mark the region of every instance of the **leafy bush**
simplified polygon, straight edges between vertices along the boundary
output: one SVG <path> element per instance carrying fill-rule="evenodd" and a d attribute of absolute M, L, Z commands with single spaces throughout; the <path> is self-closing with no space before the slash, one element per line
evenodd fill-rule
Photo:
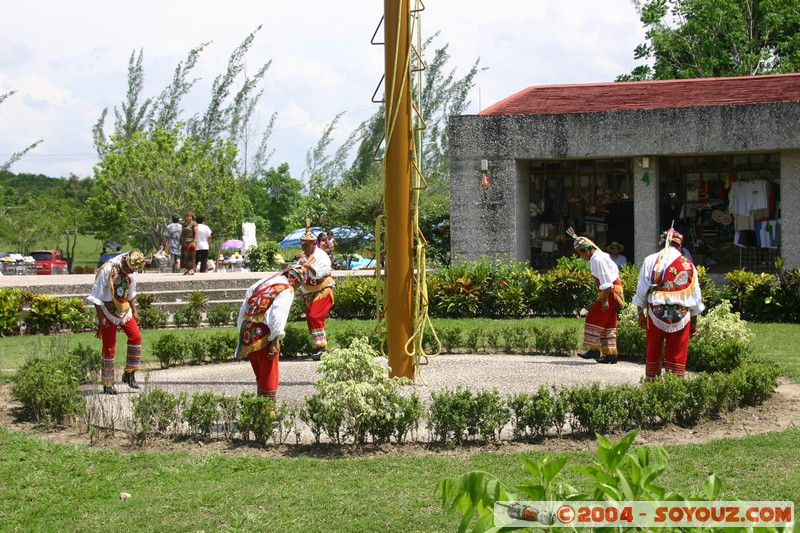
<path fill-rule="evenodd" d="M 742 270 L 729 272 L 725 275 L 727 282 L 721 293 L 722 298 L 730 301 L 733 310 L 747 320 L 752 320 L 760 322 L 772 322 L 780 320 L 780 314 L 773 303 L 777 281 L 774 275 L 765 273 L 757 274 Z"/>
<path fill-rule="evenodd" d="M 154 295 L 147 293 L 143 293 L 139 292 L 141 293 L 137 293 L 136 300 L 137 309 L 140 311 L 144 310 L 151 309 L 154 299 Z"/>
<path fill-rule="evenodd" d="M 248 248 L 247 253 L 248 264 L 251 271 L 256 272 L 266 272 L 276 267 L 275 260 L 275 256 L 280 250 L 279 244 L 274 241 L 261 241 L 257 246 Z"/>
<path fill-rule="evenodd" d="M 257 396 L 252 393 L 242 393 L 239 399 L 240 409 L 240 413 L 236 426 L 244 441 L 251 441 L 250 436 L 252 433 L 254 442 L 261 444 L 266 444 L 268 440 L 272 435 L 274 430 L 275 412 L 275 401 L 265 396 Z"/>
<path fill-rule="evenodd" d="M 206 339 L 206 353 L 212 363 L 219 363 L 227 361 L 233 357 L 238 341 L 238 336 L 236 332 L 215 332 Z"/>
<path fill-rule="evenodd" d="M 78 346 L 72 349 L 70 353 L 74 357 L 77 366 L 76 370 L 80 383 L 95 383 L 98 379 L 98 373 L 101 366 L 101 350 L 89 346 L 85 346 L 79 342 Z"/>
<path fill-rule="evenodd" d="M 177 327 L 183 327 L 198 328 L 202 321 L 202 315 L 199 309 L 196 308 L 189 304 L 176 308 L 173 315 L 173 321 Z"/>
<path fill-rule="evenodd" d="M 72 332 L 80 332 L 94 329 L 96 312 L 93 307 L 86 306 L 86 300 L 81 298 L 70 298 L 62 301 L 62 313 L 60 321 L 61 327 L 69 330 Z"/>
<path fill-rule="evenodd" d="M 157 387 L 145 387 L 143 391 L 132 398 L 132 418 L 140 433 L 140 442 L 146 440 L 147 436 L 153 433 L 166 435 L 173 431 L 177 433 L 181 418 L 181 412 L 186 400 L 186 395 L 178 396 Z"/>
<path fill-rule="evenodd" d="M 236 318 L 238 310 L 233 305 L 227 304 L 216 304 L 209 309 L 206 315 L 206 320 L 210 326 L 216 327 L 229 325 L 229 324 L 233 323 Z"/>
<path fill-rule="evenodd" d="M 546 435 L 549 430 L 555 426 L 556 401 L 547 386 L 541 385 L 536 393 L 531 394 L 525 393 L 517 393 L 507 399 L 507 405 L 510 409 L 512 430 L 515 437 L 540 438 Z"/>
<path fill-rule="evenodd" d="M 462 337 L 461 328 L 455 327 L 441 327 L 438 331 L 438 336 L 444 349 L 445 353 L 455 353 L 462 345 Z"/>
<path fill-rule="evenodd" d="M 697 319 L 697 336 L 690 340 L 687 364 L 688 369 L 699 371 L 720 371 L 729 372 L 740 365 L 750 352 L 749 345 L 753 335 L 748 328 L 746 323 L 740 319 L 739 314 L 732 312 L 730 302 L 723 300 L 719 305 Z"/>
<path fill-rule="evenodd" d="M 159 360 L 161 368 L 165 369 L 175 365 L 183 363 L 189 356 L 189 346 L 184 337 L 172 332 L 166 332 L 157 338 L 153 343 L 152 351 L 154 356 Z"/>
<path fill-rule="evenodd" d="M 193 394 L 191 399 L 188 404 L 184 409 L 183 416 L 187 423 L 191 433 L 207 438 L 211 437 L 213 427 L 219 421 L 220 415 L 217 408 L 220 398 L 212 392 L 206 391 Z"/>
<path fill-rule="evenodd" d="M 281 342 L 281 357 L 302 357 L 310 353 L 311 349 L 311 341 L 308 329 L 306 323 L 287 323 L 285 330 L 285 335 Z"/>
<path fill-rule="evenodd" d="M 81 369 L 76 357 L 68 352 L 66 342 L 62 340 L 53 343 L 48 351 L 30 356 L 14 374 L 11 391 L 12 397 L 21 403 L 24 411 L 46 426 L 66 424 L 85 411 L 85 403 L 79 388 Z"/>
<path fill-rule="evenodd" d="M 374 325 L 365 322 L 359 323 L 346 323 L 344 327 L 333 334 L 333 339 L 337 347 L 349 347 L 353 341 L 358 338 L 367 338 L 369 345 L 376 351 L 380 350 L 381 339 L 379 334 L 374 329 Z"/>
<path fill-rule="evenodd" d="M 376 309 L 377 291 L 374 278 L 365 276 L 347 276 L 341 278 L 337 278 L 335 290 L 335 304 L 331 309 L 331 316 L 344 319 L 371 318 L 376 315 Z"/>
<path fill-rule="evenodd" d="M 433 436 L 443 442 L 452 441 L 459 444 L 466 438 L 471 438 L 477 435 L 484 439 L 497 439 L 506 423 L 510 420 L 511 414 L 501 399 L 497 390 L 491 391 L 481 390 L 473 394 L 470 390 L 459 386 L 454 391 L 449 389 L 431 393 L 431 401 L 428 411 L 428 418 L 429 428 Z"/>
<path fill-rule="evenodd" d="M 23 318 L 27 334 L 46 334 L 58 332 L 64 328 L 64 324 L 63 320 L 65 313 L 69 313 L 70 305 L 68 301 L 56 296 L 45 294 L 32 294 L 30 297 L 30 308 Z"/>
<path fill-rule="evenodd" d="M 142 309 L 138 309 L 138 317 L 139 315 L 138 324 L 141 329 L 158 329 L 166 327 L 169 316 L 166 311 L 161 311 L 152 307 L 150 308 Z"/>
<path fill-rule="evenodd" d="M 19 333 L 21 326 L 21 318 L 22 306 L 26 299 L 26 293 L 19 289 L 13 288 L 2 288 L 0 291 L 0 336 L 5 336 Z"/>
<path fill-rule="evenodd" d="M 780 321 L 785 322 L 796 323 L 800 322 L 800 269 L 793 269 L 789 270 L 781 270 L 778 276 L 776 291 L 774 291 L 773 302 L 779 311 Z"/>
<path fill-rule="evenodd" d="M 617 329 L 617 348 L 620 355 L 628 360 L 636 362 L 644 363 L 646 359 L 646 331 L 638 326 L 638 307 L 629 303 L 620 312 Z"/>

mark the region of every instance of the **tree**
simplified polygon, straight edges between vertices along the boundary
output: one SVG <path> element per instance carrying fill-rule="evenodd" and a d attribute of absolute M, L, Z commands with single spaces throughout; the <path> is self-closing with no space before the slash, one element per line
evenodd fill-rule
<path fill-rule="evenodd" d="M 157 129 L 151 133 L 138 131 L 129 139 L 113 139 L 96 170 L 98 194 L 90 199 L 88 205 L 98 223 L 102 239 L 132 242 L 146 250 L 159 243 L 165 222 L 165 213 L 181 212 L 186 209 L 205 214 L 211 224 L 219 224 L 218 236 L 238 235 L 245 204 L 242 182 L 235 177 L 236 149 L 230 142 L 222 140 L 205 141 L 186 136 L 180 123 L 172 130 Z"/>
<path fill-rule="evenodd" d="M 38 140 L 30 145 L 19 152 L 12 153 L 9 159 L 4 163 L 0 163 L 0 172 L 4 172 L 8 170 L 13 164 L 24 156 L 28 152 L 36 147 L 44 141 Z M 7 93 L 0 94 L 0 105 L 9 97 L 13 95 L 17 91 L 11 91 Z"/>
<path fill-rule="evenodd" d="M 183 122 L 184 133 L 203 142 L 225 141 L 242 148 L 237 153 L 237 167 L 239 175 L 246 178 L 256 174 L 265 168 L 271 154 L 267 145 L 277 115 L 273 114 L 261 133 L 261 140 L 255 150 L 250 150 L 249 145 L 254 134 L 253 129 L 255 110 L 263 91 L 257 89 L 271 64 L 271 60 L 260 66 L 252 76 L 244 75 L 246 55 L 261 25 L 232 52 L 225 74 L 218 75 L 214 80 L 208 106 L 203 114 L 190 117 Z M 128 92 L 125 100 L 120 105 L 120 109 L 114 108 L 115 119 L 113 133 L 109 136 L 117 142 L 132 139 L 133 135 L 141 131 L 174 130 L 180 122 L 182 113 L 181 104 L 183 99 L 195 85 L 197 79 L 190 78 L 202 52 L 210 43 L 206 42 L 191 50 L 185 59 L 176 66 L 172 82 L 155 98 L 144 98 L 144 82 L 143 51 L 133 52 L 129 60 L 128 73 Z M 104 157 L 111 143 L 105 132 L 105 123 L 108 113 L 107 107 L 102 112 L 93 129 L 94 143 L 99 156 Z M 233 88 L 238 82 L 241 88 L 234 92 Z"/>
<path fill-rule="evenodd" d="M 617 81 L 625 81 L 740 76 L 800 71 L 800 10 L 795 0 L 633 0 L 646 31 L 646 42 L 637 46 L 633 53 L 636 60 L 652 60 L 652 66 L 647 64 L 638 66 L 629 74 L 618 76 Z"/>
<path fill-rule="evenodd" d="M 302 183 L 289 175 L 289 167 L 285 163 L 280 165 L 277 169 L 271 168 L 246 182 L 246 193 L 249 200 L 249 205 L 245 213 L 246 217 L 254 220 L 259 234 L 265 235 L 274 240 L 280 240 L 289 231 L 296 229 L 297 225 L 297 213 L 302 200 Z"/>

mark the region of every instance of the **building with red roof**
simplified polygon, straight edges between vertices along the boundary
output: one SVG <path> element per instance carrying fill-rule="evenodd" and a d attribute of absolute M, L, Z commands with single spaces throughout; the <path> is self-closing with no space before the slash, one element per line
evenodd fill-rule
<path fill-rule="evenodd" d="M 484 255 L 530 262 L 539 268 L 551 267 L 557 257 L 573 253 L 564 231 L 571 226 L 603 247 L 615 240 L 623 244 L 629 261 L 641 262 L 657 245 L 660 232 L 673 224 L 682 234 L 697 263 L 724 270 L 734 268 L 762 271 L 774 268 L 774 258 L 784 256 L 787 267 L 800 267 L 800 74 L 528 87 L 478 113 L 450 118 L 451 195 L 451 245 L 453 258 L 474 259 Z"/>

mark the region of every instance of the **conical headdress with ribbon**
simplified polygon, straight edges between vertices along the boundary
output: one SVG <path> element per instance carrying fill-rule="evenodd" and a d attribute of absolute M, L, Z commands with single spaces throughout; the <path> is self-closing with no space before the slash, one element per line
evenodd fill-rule
<path fill-rule="evenodd" d="M 572 227 L 571 227 L 566 230 L 567 235 L 573 239 L 573 247 L 575 250 L 594 249 L 598 249 L 598 246 L 592 241 L 589 238 L 577 235 Z"/>

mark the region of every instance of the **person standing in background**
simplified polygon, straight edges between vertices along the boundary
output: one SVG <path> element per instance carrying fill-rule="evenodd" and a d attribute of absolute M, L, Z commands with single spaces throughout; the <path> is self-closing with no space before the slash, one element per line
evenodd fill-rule
<path fill-rule="evenodd" d="M 638 316 L 638 325 L 646 330 L 646 356 L 645 381 L 652 381 L 661 374 L 664 358 L 666 371 L 682 378 L 685 374 L 689 341 L 696 333 L 696 320 L 705 308 L 702 297 L 698 274 L 693 263 L 682 254 L 683 235 L 671 229 L 661 235 L 662 250 L 646 257 L 641 267 L 633 302 L 639 309 Z"/>
<path fill-rule="evenodd" d="M 193 275 L 195 271 L 196 260 L 197 224 L 194 219 L 194 215 L 192 211 L 187 211 L 184 215 L 184 223 L 182 227 L 181 238 L 181 265 L 185 270 L 184 275 Z"/>
<path fill-rule="evenodd" d="M 212 239 L 211 237 L 212 233 L 211 229 L 205 223 L 205 217 L 202 215 L 198 215 L 197 220 L 197 239 L 196 258 L 200 265 L 200 272 L 203 273 L 207 272 L 208 266 L 208 258 L 210 246 Z"/>
<path fill-rule="evenodd" d="M 627 264 L 627 259 L 622 253 L 624 250 L 624 246 L 620 243 L 614 240 L 607 248 L 610 257 L 619 269 Z"/>
<path fill-rule="evenodd" d="M 162 237 L 161 248 L 166 250 L 169 255 L 169 262 L 173 273 L 176 273 L 180 266 L 181 248 L 181 237 L 182 227 L 179 215 L 172 215 L 172 223 L 168 224 Z"/>

